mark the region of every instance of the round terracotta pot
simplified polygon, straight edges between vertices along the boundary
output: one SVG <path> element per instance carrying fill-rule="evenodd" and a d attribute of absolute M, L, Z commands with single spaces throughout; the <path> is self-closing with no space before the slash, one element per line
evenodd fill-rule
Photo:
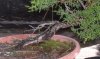
<path fill-rule="evenodd" d="M 71 38 L 65 36 L 59 35 L 54 35 L 52 38 L 52 39 L 62 41 L 60 42 L 64 41 L 69 42 L 73 42 L 75 45 L 75 49 L 74 47 L 73 51 L 66 55 L 62 57 L 58 58 L 59 59 L 74 59 L 79 52 L 80 51 L 80 47 L 79 43 L 75 40 Z M 18 37 L 21 41 L 22 40 L 30 36 L 31 35 L 36 35 L 34 34 L 17 34 L 19 35 L 14 35 L 3 37 L 0 38 L 0 43 L 11 43 L 12 41 L 13 40 L 17 38 L 18 40 Z M 29 57 L 29 59 L 30 59 L 30 58 Z"/>

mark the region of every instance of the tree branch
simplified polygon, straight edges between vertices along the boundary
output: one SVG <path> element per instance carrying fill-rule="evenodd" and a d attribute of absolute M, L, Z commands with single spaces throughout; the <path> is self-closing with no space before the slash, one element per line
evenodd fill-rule
<path fill-rule="evenodd" d="M 56 32 L 60 29 L 62 28 L 66 28 L 66 25 L 64 23 L 56 22 L 51 24 L 50 24 L 48 28 L 43 32 L 39 34 L 37 34 L 33 39 L 32 37 L 25 40 L 23 40 L 16 45 L 15 48 L 18 48 L 16 49 L 24 47 L 31 44 L 36 44 L 40 42 L 44 42 L 42 41 L 47 40 L 51 38 L 55 33 Z"/>
<path fill-rule="evenodd" d="M 86 9 L 86 7 L 81 0 L 78 0 L 81 5 L 83 8 L 84 9 Z"/>
<path fill-rule="evenodd" d="M 68 4 L 64 3 L 67 13 L 68 12 L 72 14 L 73 14 L 73 13 L 67 5 Z"/>

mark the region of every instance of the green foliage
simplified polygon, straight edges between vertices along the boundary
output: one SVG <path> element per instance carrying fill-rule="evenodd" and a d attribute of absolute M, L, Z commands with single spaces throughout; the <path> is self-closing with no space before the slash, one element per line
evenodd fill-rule
<path fill-rule="evenodd" d="M 66 4 L 72 7 L 76 7 L 76 9 L 80 7 L 80 5 L 79 0 L 65 0 Z"/>
<path fill-rule="evenodd" d="M 30 12 L 37 11 L 39 11 L 47 9 L 55 5 L 55 4 L 59 5 L 57 4 L 60 3 L 60 0 L 31 0 L 30 3 L 31 4 L 27 6 Z M 79 4 L 79 0 L 65 0 L 65 2 L 63 3 L 65 3 L 69 6 L 78 8 L 81 7 L 80 2 Z"/>
<path fill-rule="evenodd" d="M 75 28 L 71 30 L 76 33 L 81 39 L 84 39 L 84 42 L 90 41 L 98 38 L 99 36 L 100 38 L 100 1 L 99 0 L 95 0 L 95 1 L 90 0 L 90 1 L 87 2 L 91 4 L 86 8 L 88 9 L 82 10 L 80 9 L 72 10 L 73 12 L 73 14 L 72 14 L 61 8 L 58 9 L 57 14 L 62 16 L 59 16 L 62 18 L 60 19 L 64 19 L 62 20 L 72 25 L 74 25 L 74 23 L 76 23 L 80 22 L 79 28 Z"/>
<path fill-rule="evenodd" d="M 27 6 L 30 11 L 31 12 L 35 11 L 39 11 L 47 9 L 50 7 L 52 7 L 56 2 L 57 4 L 58 0 L 31 0 L 31 5 L 29 6 Z"/>
<path fill-rule="evenodd" d="M 80 28 L 73 28 L 72 31 L 76 33 L 81 39 L 84 39 L 84 42 L 90 41 L 95 39 L 99 37 L 100 37 L 100 0 L 65 0 L 65 1 L 64 3 L 60 3 L 61 0 L 31 0 L 31 4 L 32 5 L 28 6 L 28 8 L 31 12 L 36 11 L 46 10 L 47 9 L 54 6 L 55 5 L 57 5 L 57 9 L 55 10 L 57 15 L 60 15 L 60 19 L 63 19 L 63 21 L 73 26 L 78 23 L 80 22 L 79 27 Z M 87 9 L 83 9 L 82 5 L 81 5 L 80 1 L 83 2 L 85 3 L 83 3 L 86 8 Z M 69 10 L 70 11 L 66 10 L 66 6 L 67 6 Z M 72 13 L 68 12 L 71 11 L 72 11 Z"/>
<path fill-rule="evenodd" d="M 92 6 L 85 10 L 80 12 L 78 15 L 81 17 L 82 17 L 82 22 L 81 20 L 80 27 L 78 28 L 74 28 L 73 31 L 78 34 L 79 37 L 85 40 L 83 41 L 85 42 L 90 41 L 95 39 L 99 37 L 100 37 L 100 6 L 99 5 L 96 5 Z"/>
<path fill-rule="evenodd" d="M 71 14 L 70 13 L 65 11 L 61 6 L 58 10 L 57 12 L 56 10 L 57 15 L 60 15 L 60 19 L 63 19 L 63 22 L 65 22 L 73 26 L 74 24 L 75 22 L 76 24 L 76 20 L 77 16 L 75 16 L 75 13 Z"/>
<path fill-rule="evenodd" d="M 63 19 L 63 21 L 69 23 L 70 25 L 73 25 L 73 23 L 75 23 L 76 21 L 75 19 L 77 18 L 75 16 L 74 14 L 70 14 L 69 12 L 65 11 L 65 9 L 63 7 L 62 5 L 64 5 L 64 3 L 69 6 L 72 7 L 72 8 L 69 9 L 73 9 L 75 11 L 75 9 L 73 9 L 73 8 L 76 8 L 77 9 L 77 8 L 80 8 L 82 6 L 80 5 L 79 0 L 65 0 L 65 2 L 63 3 L 60 2 L 60 0 L 31 0 L 31 5 L 30 6 L 27 6 L 30 12 L 34 12 L 34 11 L 41 11 L 41 10 L 45 10 L 51 7 L 53 7 L 55 5 L 59 6 L 59 7 L 57 7 L 57 9 L 53 11 L 56 11 L 57 15 L 60 15 L 60 19 Z M 62 5 L 61 4 L 62 4 Z"/>

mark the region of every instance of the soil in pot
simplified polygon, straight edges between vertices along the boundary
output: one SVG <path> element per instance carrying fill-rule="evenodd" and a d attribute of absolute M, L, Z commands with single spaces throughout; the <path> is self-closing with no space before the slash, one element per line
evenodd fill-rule
<path fill-rule="evenodd" d="M 13 48 L 14 45 L 13 44 L 5 43 L 0 43 L 0 59 L 2 58 L 3 59 L 56 59 L 61 57 L 67 54 L 73 50 L 75 46 L 72 42 L 63 42 L 51 40 L 46 40 L 46 41 L 36 44 L 27 46 L 22 48 L 18 49 Z"/>

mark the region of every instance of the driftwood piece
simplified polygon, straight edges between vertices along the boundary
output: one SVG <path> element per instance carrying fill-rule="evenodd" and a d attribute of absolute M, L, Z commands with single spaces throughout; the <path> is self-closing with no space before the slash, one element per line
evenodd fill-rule
<path fill-rule="evenodd" d="M 47 40 L 51 38 L 55 33 L 57 31 L 62 28 L 66 28 L 67 27 L 65 23 L 56 22 L 51 24 L 50 24 L 48 28 L 43 32 L 37 35 L 33 38 L 27 39 L 28 40 L 23 40 L 16 45 L 15 48 L 18 48 L 16 49 L 24 47 L 31 44 L 36 44 L 40 42 L 44 42 L 42 41 Z"/>

